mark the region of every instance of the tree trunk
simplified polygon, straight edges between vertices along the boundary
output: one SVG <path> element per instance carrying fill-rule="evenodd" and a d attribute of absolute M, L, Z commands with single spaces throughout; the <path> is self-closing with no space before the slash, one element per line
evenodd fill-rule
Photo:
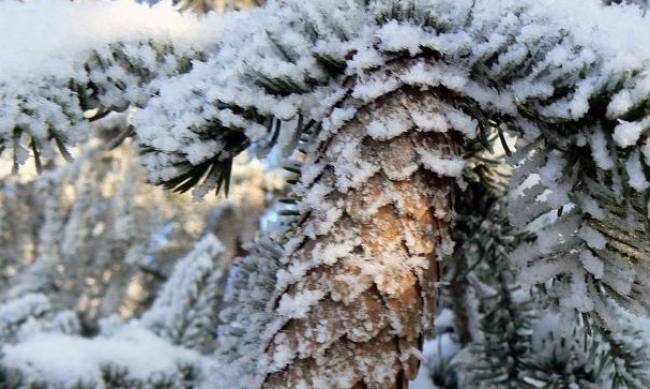
<path fill-rule="evenodd" d="M 268 370 L 263 387 L 271 388 L 315 387 L 320 388 L 405 388 L 417 374 L 424 331 L 432 324 L 436 301 L 436 284 L 440 276 L 440 260 L 450 252 L 452 247 L 448 232 L 452 216 L 452 192 L 456 181 L 443 170 L 432 166 L 423 153 L 431 152 L 440 159 L 458 161 L 460 150 L 457 133 L 428 125 L 422 128 L 423 116 L 440 114 L 443 106 L 436 93 L 402 89 L 385 95 L 368 104 L 356 102 L 354 116 L 330 136 L 322 136 L 316 152 L 308 160 L 302 176 L 304 210 L 302 219 L 286 247 L 287 271 L 278 274 L 278 292 L 272 308 L 279 318 L 266 349 Z M 377 122 L 392 126 L 392 131 L 378 131 Z M 323 167 L 317 174 L 310 174 L 318 166 Z"/>

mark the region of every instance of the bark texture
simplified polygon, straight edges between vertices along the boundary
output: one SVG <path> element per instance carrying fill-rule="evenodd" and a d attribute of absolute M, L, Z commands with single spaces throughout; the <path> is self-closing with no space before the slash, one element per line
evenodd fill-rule
<path fill-rule="evenodd" d="M 286 271 L 278 275 L 278 290 L 272 306 L 279 318 L 266 349 L 269 368 L 263 386 L 267 388 L 405 388 L 417 374 L 424 330 L 432 323 L 436 299 L 436 284 L 440 276 L 440 258 L 450 251 L 449 227 L 452 217 L 451 196 L 456 179 L 434 171 L 419 151 L 426 150 L 445 160 L 457 160 L 460 152 L 455 132 L 436 132 L 434 128 L 420 128 L 418 118 L 435 113 L 444 106 L 433 92 L 397 90 L 369 104 L 357 104 L 352 118 L 331 134 L 323 136 L 314 155 L 308 160 L 302 176 L 303 216 L 287 246 Z M 384 133 L 376 130 L 381 123 L 394 126 L 394 130 Z"/>

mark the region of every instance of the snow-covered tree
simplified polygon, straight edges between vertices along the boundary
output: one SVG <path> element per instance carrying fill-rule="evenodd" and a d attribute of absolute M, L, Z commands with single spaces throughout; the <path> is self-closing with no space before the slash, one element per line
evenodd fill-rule
<path fill-rule="evenodd" d="M 170 388 L 209 387 L 209 372 L 214 363 L 209 356 L 214 344 L 212 333 L 217 321 L 218 299 L 220 294 L 219 279 L 225 274 L 223 253 L 224 248 L 213 235 L 207 235 L 199 241 L 191 252 L 177 263 L 171 276 L 160 291 L 153 306 L 141 318 L 125 321 L 115 315 L 100 321 L 100 334 L 94 337 L 80 337 L 81 327 L 73 311 L 56 312 L 47 297 L 41 294 L 29 294 L 0 305 L 0 382 L 4 387 L 111 388 L 126 387 L 149 388 Z"/>
<path fill-rule="evenodd" d="M 234 157 L 245 150 L 270 159 L 286 158 L 292 189 L 285 202 L 286 227 L 259 240 L 264 248 L 233 266 L 233 285 L 263 282 L 252 297 L 236 290 L 228 300 L 257 313 L 246 322 L 231 308 L 223 328 L 232 357 L 246 374 L 231 376 L 226 363 L 214 384 L 229 387 L 404 387 L 417 375 L 423 338 L 432 327 L 443 266 L 454 257 L 456 212 L 455 207 L 466 194 L 468 177 L 476 177 L 486 190 L 496 181 L 476 159 L 475 144 L 492 149 L 495 136 L 507 153 L 512 176 L 506 189 L 508 222 L 516 233 L 531 233 L 507 254 L 523 289 L 546 288 L 546 304 L 564 318 L 587 316 L 593 324 L 618 332 L 618 312 L 622 307 L 640 314 L 648 309 L 649 216 L 648 212 L 650 52 L 643 39 L 650 33 L 650 22 L 635 5 L 603 5 L 601 1 L 521 0 L 333 0 L 325 2 L 277 1 L 251 11 L 201 17 L 178 13 L 165 4 L 149 8 L 124 1 L 71 3 L 51 0 L 0 4 L 2 18 L 9 23 L 1 38 L 7 54 L 0 76 L 0 143 L 18 167 L 31 155 L 37 164 L 89 136 L 89 122 L 111 112 L 137 106 L 127 137 L 133 135 L 151 182 L 182 193 L 194 188 L 199 197 L 214 189 L 228 191 Z M 48 19 L 39 24 L 29 23 L 46 10 Z M 23 52 L 25 36 L 32 51 Z"/>
<path fill-rule="evenodd" d="M 101 128 L 94 130 L 98 138 L 74 151 L 75 162 L 54 161 L 38 176 L 25 174 L 20 177 L 1 177 L 4 195 L 0 205 L 3 218 L 0 268 L 4 278 L 0 286 L 0 301 L 19 297 L 29 293 L 46 293 L 56 310 L 73 309 L 77 311 L 87 331 L 95 332 L 99 317 L 118 313 L 125 318 L 140 315 L 151 303 L 158 289 L 170 274 L 174 264 L 195 240 L 207 230 L 217 234 L 224 244 L 226 263 L 230 262 L 245 241 L 253 238 L 261 215 L 272 192 L 280 190 L 282 182 L 273 174 L 263 175 L 264 168 L 258 163 L 245 163 L 244 155 L 236 165 L 232 180 L 237 185 L 227 199 L 211 198 L 198 204 L 188 195 L 179 196 L 145 184 L 143 168 L 138 167 L 129 139 L 111 151 L 104 144 L 125 128 L 125 123 L 112 128 L 113 117 L 101 120 Z"/>
<path fill-rule="evenodd" d="M 221 292 L 220 288 L 220 280 L 225 274 L 225 265 L 222 257 L 223 251 L 223 246 L 213 235 L 209 234 L 202 238 L 188 255 L 177 263 L 171 276 L 160 292 L 151 308 L 142 316 L 143 323 L 155 333 L 175 344 L 197 349 L 204 349 L 214 343 L 213 332 L 217 322 L 218 303 Z"/>

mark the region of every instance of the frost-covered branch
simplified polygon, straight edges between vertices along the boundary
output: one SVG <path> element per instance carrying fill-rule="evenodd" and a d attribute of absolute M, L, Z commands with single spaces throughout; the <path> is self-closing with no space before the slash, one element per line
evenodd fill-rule
<path fill-rule="evenodd" d="M 150 8 L 127 0 L 113 1 L 97 1 L 77 3 L 64 0 L 32 1 L 24 3 L 12 0 L 0 3 L 0 23 L 3 27 L 0 43 L 3 52 L 2 69 L 0 73 L 0 150 L 12 149 L 15 166 L 23 163 L 31 152 L 40 166 L 40 156 L 50 156 L 56 147 L 67 157 L 67 148 L 88 137 L 90 130 L 90 122 L 112 111 L 123 111 L 131 105 L 142 106 L 157 89 L 156 85 L 161 79 L 187 71 L 191 66 L 191 59 L 201 58 L 201 51 L 207 48 L 206 39 L 219 29 L 213 22 L 208 29 L 208 18 L 199 20 L 190 15 L 180 15 L 169 5 L 161 4 Z"/>

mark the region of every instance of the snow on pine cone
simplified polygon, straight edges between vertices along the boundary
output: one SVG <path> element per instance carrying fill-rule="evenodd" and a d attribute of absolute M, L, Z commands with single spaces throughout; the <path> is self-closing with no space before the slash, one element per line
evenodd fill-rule
<path fill-rule="evenodd" d="M 308 154 L 316 160 L 307 162 L 296 191 L 302 198 L 303 216 L 285 246 L 285 268 L 279 272 L 275 298 L 271 302 L 278 314 L 269 331 L 270 338 L 266 347 L 267 371 L 263 386 L 270 388 L 293 387 L 330 387 L 334 388 L 367 387 L 374 388 L 403 387 L 417 375 L 423 332 L 431 323 L 435 308 L 436 283 L 440 276 L 440 259 L 451 250 L 448 227 L 452 216 L 451 197 L 459 170 L 455 165 L 459 163 L 458 134 L 419 127 L 413 119 L 441 104 L 435 93 L 404 89 L 384 96 L 368 104 L 350 100 L 344 105 L 356 113 L 332 133 L 326 132 Z M 372 128 L 393 128 L 380 134 Z M 432 157 L 442 162 L 431 169 Z M 439 167 L 446 164 L 454 167 L 442 172 Z"/>

